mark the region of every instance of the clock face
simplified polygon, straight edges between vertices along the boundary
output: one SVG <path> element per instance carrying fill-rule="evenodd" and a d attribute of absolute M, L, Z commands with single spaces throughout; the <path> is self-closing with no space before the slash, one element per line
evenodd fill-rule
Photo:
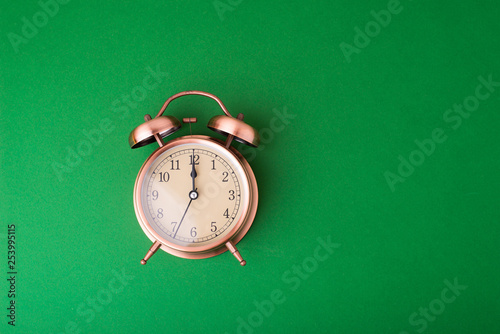
<path fill-rule="evenodd" d="M 145 171 L 140 190 L 140 200 L 145 219 L 156 234 L 169 243 L 183 247 L 201 247 L 219 243 L 231 233 L 237 232 L 234 228 L 241 222 L 247 209 L 249 201 L 249 184 L 244 170 L 239 162 L 232 153 L 221 146 L 212 142 L 202 143 L 181 143 L 166 149 L 158 155 Z"/>

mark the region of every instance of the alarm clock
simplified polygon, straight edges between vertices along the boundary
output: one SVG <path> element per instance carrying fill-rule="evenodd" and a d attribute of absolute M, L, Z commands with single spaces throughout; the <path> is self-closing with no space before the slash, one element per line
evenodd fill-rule
<path fill-rule="evenodd" d="M 255 129 L 243 121 L 244 116 L 240 113 L 236 118 L 231 115 L 220 99 L 209 93 L 198 91 L 185 91 L 169 97 L 154 119 L 149 115 L 144 116 L 145 122 L 136 127 L 130 134 L 129 139 L 130 148 L 134 149 L 156 142 L 159 146 L 146 160 L 139 171 L 135 184 L 133 198 L 136 216 L 143 231 L 153 243 L 141 262 L 144 266 L 159 248 L 178 257 L 193 259 L 202 259 L 218 255 L 228 250 L 233 254 L 243 267 L 246 263 L 236 246 L 249 230 L 255 218 L 258 202 L 258 192 L 256 179 L 248 161 L 231 145 L 234 140 L 253 147 L 259 146 L 259 134 Z M 208 128 L 227 137 L 224 141 L 204 135 L 187 135 L 168 141 L 164 139 L 180 129 L 183 123 L 196 123 L 197 119 L 193 117 L 183 118 L 182 124 L 176 117 L 163 114 L 170 103 L 181 96 L 200 95 L 216 100 L 224 114 L 213 116 L 208 123 Z"/>

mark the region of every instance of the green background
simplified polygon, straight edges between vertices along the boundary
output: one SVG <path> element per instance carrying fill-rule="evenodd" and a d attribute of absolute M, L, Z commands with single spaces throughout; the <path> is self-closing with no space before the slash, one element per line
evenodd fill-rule
<path fill-rule="evenodd" d="M 390 7 L 387 1 L 220 1 L 227 6 L 218 11 L 213 1 L 69 1 L 44 23 L 38 1 L 2 1 L 0 16 L 1 191 L 0 262 L 3 277 L 7 277 L 7 225 L 15 223 L 17 239 L 16 328 L 7 325 L 8 281 L 0 280 L 0 333 L 251 333 L 492 333 L 500 331 L 499 251 L 499 121 L 500 91 L 498 87 L 466 118 L 449 122 L 444 120 L 447 110 L 474 95 L 480 76 L 500 82 L 500 7 L 497 2 L 404 0 L 385 28 L 373 23 L 375 13 Z M 233 114 L 245 113 L 247 122 L 265 134 L 260 149 L 242 149 L 256 174 L 260 195 L 258 214 L 251 229 L 238 246 L 248 265 L 241 268 L 229 252 L 206 260 L 183 260 L 159 251 L 145 267 L 138 264 L 151 244 L 140 228 L 133 209 L 132 193 L 137 171 L 156 145 L 131 151 L 127 142 L 129 132 L 143 121 L 144 113 L 156 114 L 165 100 L 177 92 L 194 89 L 208 91 L 220 97 Z M 205 125 L 219 109 L 213 101 L 200 97 L 186 97 L 173 103 L 167 112 L 178 117 L 199 117 L 192 132 L 212 135 Z M 420 141 L 431 138 L 434 129 L 443 129 L 446 139 L 429 155 L 412 154 L 425 160 L 391 188 L 386 179 L 387 172 L 398 174 L 399 157 L 408 160 Z M 331 238 L 337 249 L 302 278 L 290 272 L 294 265 L 310 264 L 319 239 Z M 169 74 L 137 102 L 127 104 L 121 100 L 139 89 L 151 66 Z M 15 48 L 10 41 L 34 16 L 44 25 Z M 260 320 L 254 302 L 263 303 L 278 289 L 285 300 Z M 346 58 L 340 45 L 355 45 L 356 27 L 364 31 L 367 24 L 372 37 Z M 99 128 L 102 121 L 112 125 L 100 142 L 87 147 L 85 133 Z M 117 271 L 130 276 L 126 286 L 110 296 L 109 287 Z M 445 280 L 463 285 L 452 303 L 441 302 L 442 294 L 451 299 Z M 85 146 L 90 152 L 69 166 L 66 161 L 69 152 Z M 295 115 L 277 130 L 276 111 Z M 92 312 L 87 303 L 99 297 L 107 301 Z M 258 322 L 258 326 L 243 328 L 240 320 Z M 186 126 L 172 137 L 190 134 Z M 432 306 L 428 318 L 417 313 Z M 286 278 L 295 277 L 292 285 Z"/>

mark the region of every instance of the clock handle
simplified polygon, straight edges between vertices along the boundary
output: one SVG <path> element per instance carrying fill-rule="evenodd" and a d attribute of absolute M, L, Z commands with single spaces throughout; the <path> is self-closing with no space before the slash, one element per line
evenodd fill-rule
<path fill-rule="evenodd" d="M 233 241 L 229 241 L 225 244 L 228 249 L 236 258 L 240 263 L 243 267 L 244 266 L 246 265 L 246 261 L 243 259 L 235 245 L 231 242 Z"/>
<path fill-rule="evenodd" d="M 219 98 L 212 94 L 206 92 L 193 90 L 191 91 L 186 91 L 178 93 L 168 98 L 160 110 L 156 117 L 158 117 L 162 116 L 165 110 L 170 103 L 172 101 L 180 97 L 188 95 L 199 95 L 208 97 L 216 101 L 227 116 L 232 117 L 233 117 Z"/>

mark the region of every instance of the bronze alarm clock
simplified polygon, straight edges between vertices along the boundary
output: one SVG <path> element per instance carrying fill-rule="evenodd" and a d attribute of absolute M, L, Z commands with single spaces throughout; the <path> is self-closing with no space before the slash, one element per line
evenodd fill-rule
<path fill-rule="evenodd" d="M 157 250 L 161 249 L 175 256 L 191 259 L 201 259 L 215 256 L 228 250 L 237 258 L 241 265 L 246 264 L 235 245 L 243 238 L 253 223 L 256 214 L 258 202 L 258 191 L 255 176 L 248 162 L 231 144 L 236 141 L 255 147 L 259 146 L 259 134 L 255 129 L 243 121 L 243 114 L 233 117 L 218 97 L 208 93 L 199 91 L 186 91 L 170 96 L 154 119 L 145 114 L 145 123 L 138 126 L 130 133 L 129 140 L 130 147 L 134 149 L 156 142 L 159 146 L 147 159 L 142 166 L 136 180 L 134 190 L 134 207 L 140 225 L 153 244 L 140 263 L 145 264 Z M 182 124 L 176 117 L 163 114 L 171 101 L 186 95 L 201 95 L 215 100 L 222 110 L 223 114 L 212 117 L 207 126 L 214 131 L 225 136 L 226 141 L 202 135 L 187 135 L 167 141 L 164 140 L 181 128 Z M 193 117 L 185 117 L 182 123 L 196 123 L 197 119 Z"/>

